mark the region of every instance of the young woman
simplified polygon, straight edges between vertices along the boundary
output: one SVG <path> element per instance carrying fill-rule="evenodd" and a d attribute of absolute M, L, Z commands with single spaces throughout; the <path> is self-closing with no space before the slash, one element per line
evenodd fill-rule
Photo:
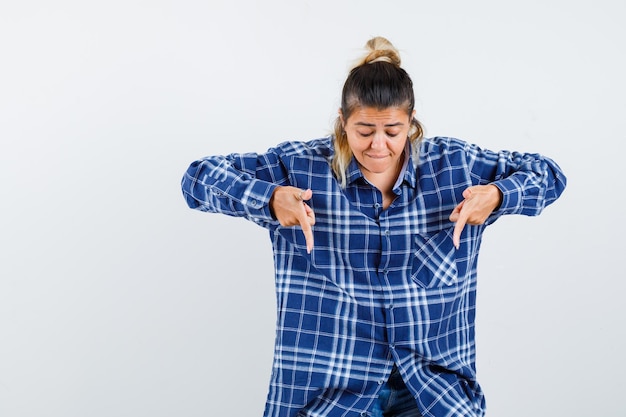
<path fill-rule="evenodd" d="M 474 333 L 477 259 L 483 230 L 503 214 L 536 215 L 559 197 L 567 181 L 554 161 L 536 154 L 489 151 L 453 138 L 423 138 L 422 127 L 415 117 L 413 83 L 401 65 L 398 52 L 386 39 L 378 37 L 367 42 L 367 54 L 350 73 L 344 85 L 341 105 L 333 136 L 306 142 L 282 143 L 262 154 L 236 154 L 204 158 L 192 163 L 182 179 L 183 195 L 191 208 L 246 218 L 268 229 L 274 252 L 278 309 L 275 354 L 265 417 L 402 416 L 484 416 L 484 396 L 476 380 Z"/>

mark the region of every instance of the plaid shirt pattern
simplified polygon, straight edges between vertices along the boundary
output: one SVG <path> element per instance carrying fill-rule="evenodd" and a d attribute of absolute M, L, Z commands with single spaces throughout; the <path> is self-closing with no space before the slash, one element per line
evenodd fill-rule
<path fill-rule="evenodd" d="M 381 193 L 366 181 L 354 159 L 347 172 L 347 187 L 342 189 L 329 166 L 333 154 L 332 137 L 305 142 L 286 142 L 261 154 L 251 153 L 209 157 L 193 162 L 181 180 L 184 197 L 191 208 L 246 218 L 268 229 L 274 252 L 277 302 L 277 331 L 272 374 L 264 416 L 269 417 L 366 417 L 395 362 L 424 417 L 484 416 L 485 400 L 475 374 L 475 336 L 476 266 L 483 230 L 503 214 L 537 215 L 561 194 L 567 181 L 555 162 L 540 155 L 504 151 L 492 152 L 453 138 L 425 138 L 410 155 L 393 191 L 398 198 L 384 211 Z M 271 215 L 268 204 L 275 187 L 287 185 L 313 190 L 313 198 L 307 202 L 315 212 L 314 249 L 307 255 L 305 239 L 299 227 L 282 227 Z M 452 244 L 453 223 L 447 218 L 455 206 L 463 200 L 462 192 L 471 185 L 495 184 L 502 192 L 502 203 L 483 226 L 465 226 L 458 251 Z"/>

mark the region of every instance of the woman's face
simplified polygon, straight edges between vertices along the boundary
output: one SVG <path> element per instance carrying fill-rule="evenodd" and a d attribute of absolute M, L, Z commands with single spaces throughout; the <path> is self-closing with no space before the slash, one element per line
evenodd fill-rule
<path fill-rule="evenodd" d="M 409 115 L 405 109 L 393 107 L 381 110 L 370 107 L 357 107 L 347 120 L 340 115 L 343 126 L 346 133 L 348 144 L 367 179 L 371 175 L 397 178 L 402 161 L 402 157 L 414 113 Z"/>

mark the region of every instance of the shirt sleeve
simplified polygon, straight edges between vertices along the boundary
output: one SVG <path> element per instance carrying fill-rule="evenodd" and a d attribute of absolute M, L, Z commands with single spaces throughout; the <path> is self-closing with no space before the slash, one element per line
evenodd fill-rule
<path fill-rule="evenodd" d="M 277 223 L 271 214 L 269 207 L 269 201 L 275 189 L 281 185 L 288 185 L 288 177 L 277 153 L 271 150 L 264 154 L 247 153 L 205 157 L 192 163 L 184 174 L 181 184 L 183 195 L 189 207 L 197 210 L 245 218 L 265 227 Z"/>
<path fill-rule="evenodd" d="M 465 148 L 473 183 L 477 185 L 492 184 L 499 188 L 502 194 L 501 204 L 497 211 L 493 213 L 492 220 L 504 214 L 519 214 L 533 216 L 540 214 L 544 208 L 555 201 L 562 193 L 566 186 L 566 178 L 560 167 L 551 159 L 536 153 L 525 153 L 506 151 L 495 152 L 481 149 L 475 145 L 466 144 Z"/>

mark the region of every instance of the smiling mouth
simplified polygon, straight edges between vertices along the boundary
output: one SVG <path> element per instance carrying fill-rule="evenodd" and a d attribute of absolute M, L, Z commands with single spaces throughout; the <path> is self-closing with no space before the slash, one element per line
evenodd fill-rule
<path fill-rule="evenodd" d="M 367 157 L 374 159 L 383 159 L 388 157 L 388 155 L 378 155 L 366 154 Z"/>

